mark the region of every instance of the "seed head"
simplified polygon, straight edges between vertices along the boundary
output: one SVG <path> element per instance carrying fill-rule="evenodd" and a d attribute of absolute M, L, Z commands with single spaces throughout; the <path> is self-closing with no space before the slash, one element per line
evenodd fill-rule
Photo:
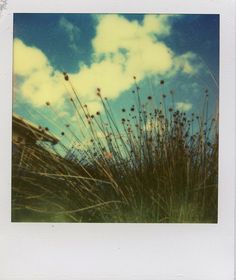
<path fill-rule="evenodd" d="M 69 79 L 69 77 L 67 73 L 65 72 L 63 72 L 64 78 L 67 82 Z"/>
<path fill-rule="evenodd" d="M 97 96 L 101 97 L 101 89 L 99 88 L 97 88 Z"/>

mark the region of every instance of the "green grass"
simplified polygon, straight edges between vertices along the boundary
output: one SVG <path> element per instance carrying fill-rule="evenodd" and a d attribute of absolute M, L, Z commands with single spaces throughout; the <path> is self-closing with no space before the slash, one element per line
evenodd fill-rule
<path fill-rule="evenodd" d="M 19 165 L 19 161 L 13 159 L 12 210 L 12 221 L 65 222 L 129 222 L 152 223 L 217 223 L 218 175 L 218 118 L 217 109 L 214 117 L 208 115 L 208 91 L 205 92 L 201 114 L 181 112 L 175 108 L 174 93 L 171 91 L 160 95 L 161 101 L 156 107 L 155 93 L 144 99 L 134 76 L 134 89 L 132 93 L 134 104 L 131 108 L 122 108 L 123 117 L 118 121 L 108 99 L 102 96 L 102 90 L 97 88 L 97 96 L 103 107 L 103 111 L 92 115 L 87 105 L 82 103 L 66 72 L 64 75 L 71 88 L 73 96 L 69 98 L 72 109 L 76 112 L 78 119 L 77 131 L 73 129 L 69 124 L 65 124 L 65 129 L 62 133 L 62 137 L 72 140 L 80 150 L 62 144 L 62 148 L 68 155 L 64 158 L 54 153 L 45 152 L 40 148 L 31 147 L 30 157 Z M 47 102 L 47 108 L 57 114 L 53 105 Z M 160 85 L 164 92 L 165 81 L 161 80 Z M 85 139 L 89 139 L 90 144 L 85 147 Z"/>

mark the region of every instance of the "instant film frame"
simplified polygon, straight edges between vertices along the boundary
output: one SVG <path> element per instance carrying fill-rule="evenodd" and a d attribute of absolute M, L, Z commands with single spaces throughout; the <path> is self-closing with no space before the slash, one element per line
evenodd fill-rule
<path fill-rule="evenodd" d="M 61 1 L 49 1 L 43 5 L 38 2 L 20 1 L 8 1 L 6 10 L 1 11 L 0 25 L 1 47 L 1 82 L 4 86 L 4 92 L 1 96 L 1 129 L 3 136 L 0 141 L 3 150 L 0 163 L 2 172 L 1 183 L 1 220 L 1 264 L 0 279 L 129 279 L 195 279 L 204 280 L 233 279 L 234 269 L 234 229 L 235 139 L 235 22 L 235 1 L 225 1 L 221 3 L 209 1 L 191 1 L 191 5 L 186 1 L 179 1 L 175 4 L 171 1 L 154 1 L 135 3 L 100 2 L 98 8 L 93 0 L 86 3 L 69 1 L 65 2 Z M 65 13 L 69 12 L 88 13 L 169 13 L 220 14 L 220 145 L 219 168 L 219 193 L 218 224 L 65 224 L 11 223 L 11 125 L 12 61 L 12 40 L 13 12 L 58 12 Z"/>
<path fill-rule="evenodd" d="M 146 223 L 217 223 L 218 205 L 219 67 L 219 15 L 153 14 L 65 14 L 15 13 L 14 18 L 13 71 L 12 180 L 12 222 Z M 36 38 L 34 30 L 38 30 Z"/>

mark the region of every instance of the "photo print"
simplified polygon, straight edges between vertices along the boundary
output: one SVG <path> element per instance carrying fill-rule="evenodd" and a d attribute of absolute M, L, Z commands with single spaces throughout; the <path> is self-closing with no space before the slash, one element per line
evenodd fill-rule
<path fill-rule="evenodd" d="M 219 15 L 212 14 L 66 14 L 14 13 L 13 64 L 12 162 L 12 222 L 122 223 L 217 223 L 218 209 L 218 165 L 219 87 Z"/>

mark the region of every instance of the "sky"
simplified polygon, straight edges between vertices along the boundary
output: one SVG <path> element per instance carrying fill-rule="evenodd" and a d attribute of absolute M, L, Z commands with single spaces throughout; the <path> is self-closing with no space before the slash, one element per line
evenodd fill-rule
<path fill-rule="evenodd" d="M 62 71 L 67 72 L 70 80 L 77 92 L 82 103 L 87 105 L 92 114 L 102 110 L 96 92 L 97 88 L 101 89 L 102 95 L 108 98 L 117 118 L 121 118 L 121 108 L 131 106 L 133 102 L 130 96 L 134 87 L 134 79 L 141 89 L 142 98 L 144 99 L 151 94 L 156 94 L 156 100 L 151 101 L 158 104 L 160 93 L 167 93 L 172 89 L 175 93 L 175 108 L 188 113 L 201 111 L 205 90 L 209 91 L 209 112 L 213 113 L 217 104 L 219 80 L 219 15 L 207 15 L 109 14 L 24 14 L 20 13 L 14 15 L 14 51 L 13 74 L 14 85 L 13 90 L 13 111 L 37 124 L 49 127 L 54 135 L 59 135 L 65 123 L 75 123 L 75 113 L 69 101 L 72 93 L 68 82 L 63 79 Z M 49 110 L 45 103 L 50 102 L 53 112 Z M 165 82 L 164 87 L 160 88 L 160 82 L 163 78 Z"/>

